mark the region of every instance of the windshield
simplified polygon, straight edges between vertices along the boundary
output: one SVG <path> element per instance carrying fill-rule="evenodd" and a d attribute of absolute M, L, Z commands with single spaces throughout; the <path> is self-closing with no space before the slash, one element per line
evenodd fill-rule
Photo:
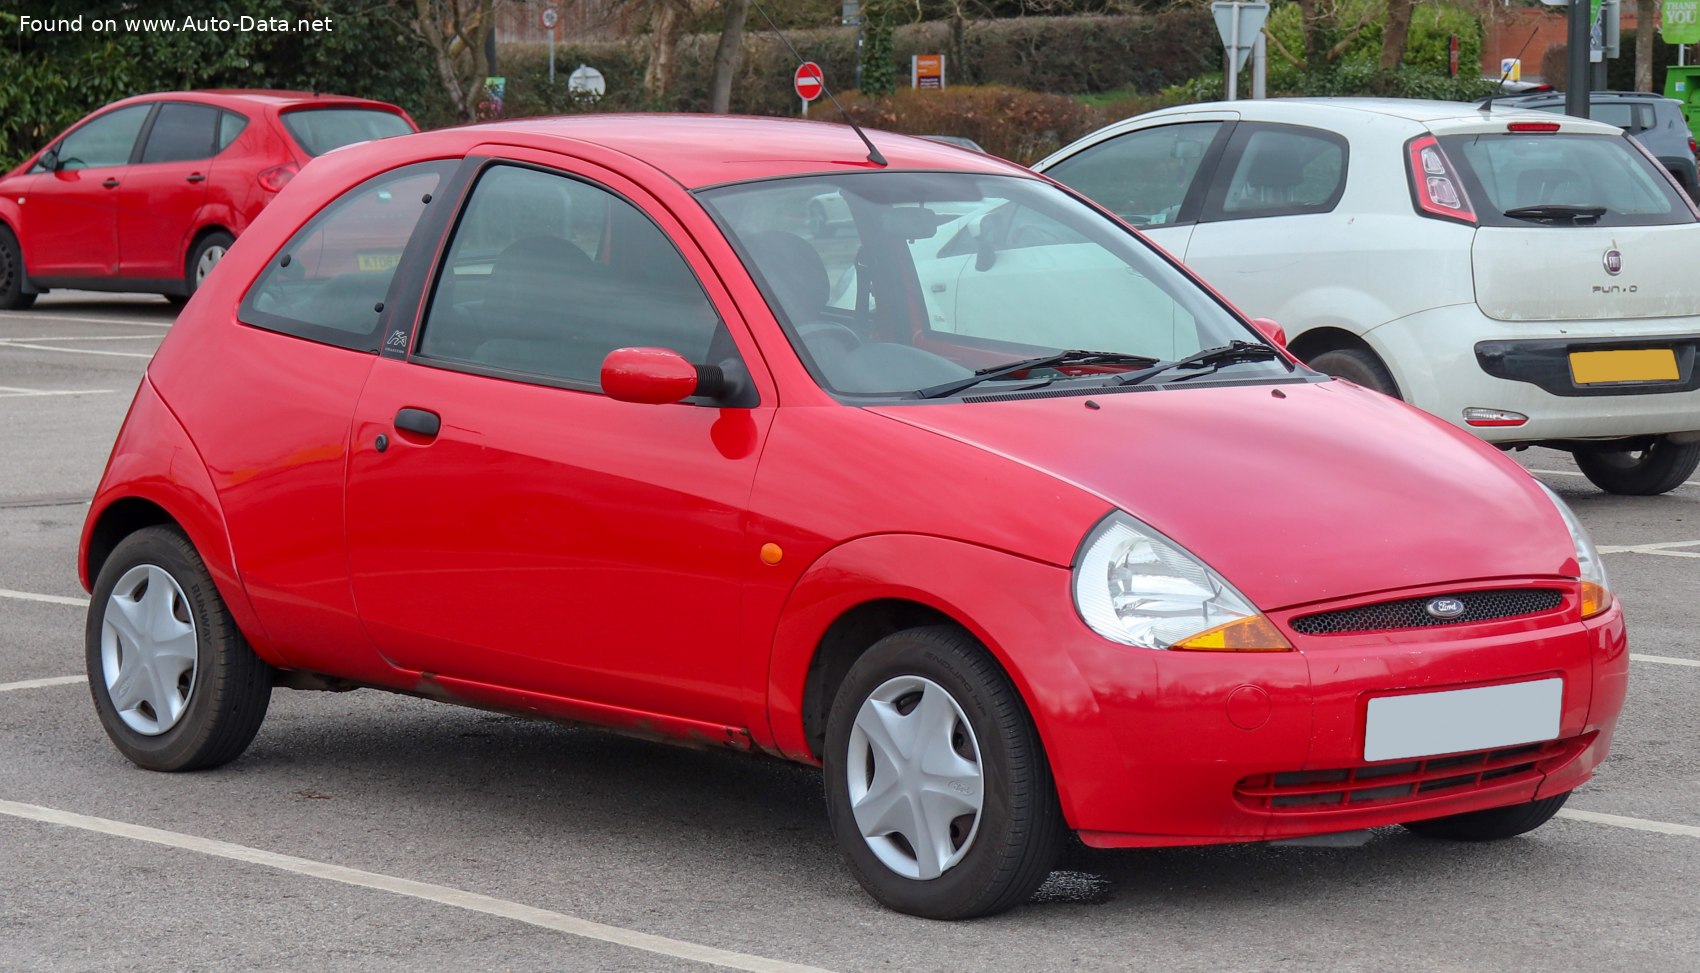
<path fill-rule="evenodd" d="M 698 195 L 734 241 L 806 365 L 823 386 L 839 394 L 920 397 L 1066 387 L 1095 388 L 1127 372 L 1260 337 L 1136 236 L 1049 183 L 1027 178 L 959 173 L 882 171 L 746 183 L 706 190 Z M 1210 360 L 1209 369 L 1251 378 L 1289 374 L 1283 360 L 1238 355 Z M 1197 377 L 1198 371 L 1180 368 L 1162 380 Z M 1033 358 L 1032 368 L 1008 369 Z"/>
<path fill-rule="evenodd" d="M 410 133 L 414 130 L 403 117 L 392 112 L 376 109 L 323 108 L 290 111 L 281 115 L 284 126 L 303 151 L 313 157 L 346 145 Z"/>
<path fill-rule="evenodd" d="M 1442 136 L 1439 140 L 1450 160 L 1458 163 L 1482 225 L 1528 227 L 1538 225 L 1648 226 L 1695 222 L 1695 218 L 1669 181 L 1625 136 L 1529 133 Z M 1585 210 L 1583 220 L 1556 220 L 1549 215 L 1568 208 Z"/>

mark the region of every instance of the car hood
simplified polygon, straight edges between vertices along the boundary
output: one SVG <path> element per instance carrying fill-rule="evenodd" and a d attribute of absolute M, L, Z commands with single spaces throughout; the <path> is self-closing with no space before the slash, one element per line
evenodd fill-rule
<path fill-rule="evenodd" d="M 871 411 L 1049 473 L 1122 508 L 1180 543 L 1223 575 L 1265 611 L 1412 586 L 1504 577 L 1576 576 L 1575 551 L 1562 518 L 1531 476 L 1492 447 L 1412 407 L 1342 380 L 1298 384 L 1155 388 L 1136 392 L 880 407 Z"/>

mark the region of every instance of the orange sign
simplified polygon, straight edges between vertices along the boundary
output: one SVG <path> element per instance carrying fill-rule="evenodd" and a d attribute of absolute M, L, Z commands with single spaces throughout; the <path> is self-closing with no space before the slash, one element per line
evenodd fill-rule
<path fill-rule="evenodd" d="M 912 55 L 912 88 L 935 89 L 945 88 L 944 55 L 940 54 Z"/>

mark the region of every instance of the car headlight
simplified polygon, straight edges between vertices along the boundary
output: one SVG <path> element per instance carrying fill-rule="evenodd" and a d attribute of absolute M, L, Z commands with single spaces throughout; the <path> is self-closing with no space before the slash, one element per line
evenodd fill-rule
<path fill-rule="evenodd" d="M 1582 618 L 1586 619 L 1602 613 L 1610 607 L 1613 600 L 1603 562 L 1588 533 L 1565 502 L 1545 484 L 1535 480 L 1557 508 L 1571 536 L 1579 568 L 1582 602 Z"/>
<path fill-rule="evenodd" d="M 1097 524 L 1083 541 L 1073 567 L 1073 596 L 1080 616 L 1095 632 L 1112 641 L 1143 648 L 1230 651 L 1290 651 L 1293 647 L 1270 621 L 1223 577 L 1172 540 L 1125 512 L 1116 511 Z"/>

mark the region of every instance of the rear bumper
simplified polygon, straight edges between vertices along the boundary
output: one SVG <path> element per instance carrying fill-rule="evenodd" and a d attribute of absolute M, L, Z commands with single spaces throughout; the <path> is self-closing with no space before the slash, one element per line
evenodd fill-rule
<path fill-rule="evenodd" d="M 1549 440 L 1626 437 L 1696 431 L 1700 425 L 1700 318 L 1657 318 L 1608 321 L 1506 322 L 1487 318 L 1474 303 L 1433 309 L 1377 327 L 1363 336 L 1387 364 L 1407 401 L 1488 441 L 1505 444 Z M 1569 377 L 1568 354 L 1573 351 L 1655 348 L 1672 348 L 1678 360 L 1679 380 L 1670 383 L 1577 387 Z M 1472 407 L 1518 412 L 1530 418 L 1521 426 L 1475 428 L 1464 423 L 1463 410 Z"/>

